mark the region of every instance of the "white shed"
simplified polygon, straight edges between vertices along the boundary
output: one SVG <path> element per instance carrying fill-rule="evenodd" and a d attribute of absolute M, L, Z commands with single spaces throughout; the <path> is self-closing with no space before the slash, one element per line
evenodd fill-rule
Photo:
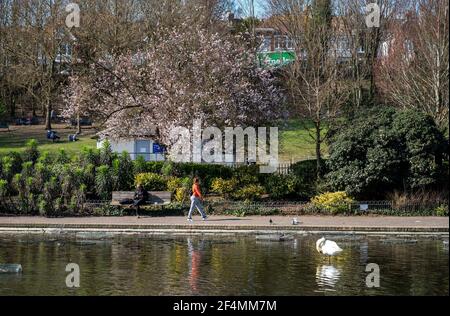
<path fill-rule="evenodd" d="M 139 156 L 143 156 L 146 161 L 165 161 L 165 153 L 161 145 L 155 142 L 151 139 L 135 138 L 131 138 L 127 139 L 123 138 L 124 139 L 109 139 L 112 151 L 117 153 L 121 153 L 125 151 L 129 153 L 132 160 L 134 160 Z M 97 141 L 97 148 L 101 148 L 103 143 L 106 139 L 101 139 Z"/>

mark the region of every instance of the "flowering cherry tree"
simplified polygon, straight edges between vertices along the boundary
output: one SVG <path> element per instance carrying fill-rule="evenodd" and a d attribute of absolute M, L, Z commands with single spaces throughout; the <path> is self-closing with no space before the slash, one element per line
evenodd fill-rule
<path fill-rule="evenodd" d="M 158 140 L 169 146 L 170 130 L 178 126 L 191 127 L 194 119 L 199 119 L 210 126 L 253 126 L 271 121 L 282 115 L 282 96 L 271 73 L 256 66 L 254 55 L 234 38 L 228 39 L 221 35 L 196 27 L 182 24 L 182 27 L 167 31 L 167 36 L 157 42 L 150 43 L 143 49 L 112 58 L 94 62 L 88 75 L 80 77 L 74 76 L 70 82 L 66 94 L 66 115 L 71 116 L 80 112 L 98 117 L 104 124 L 101 134 L 111 138 L 147 136 L 158 130 Z"/>

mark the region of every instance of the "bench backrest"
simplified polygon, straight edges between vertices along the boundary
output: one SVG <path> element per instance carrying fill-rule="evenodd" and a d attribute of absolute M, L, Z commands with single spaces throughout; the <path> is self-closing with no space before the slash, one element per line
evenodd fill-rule
<path fill-rule="evenodd" d="M 149 191 L 149 196 L 148 203 L 171 203 L 172 193 L 168 191 Z M 134 192 L 132 191 L 113 191 L 112 194 L 112 200 L 115 201 L 120 201 L 126 199 L 133 199 L 134 197 Z"/>

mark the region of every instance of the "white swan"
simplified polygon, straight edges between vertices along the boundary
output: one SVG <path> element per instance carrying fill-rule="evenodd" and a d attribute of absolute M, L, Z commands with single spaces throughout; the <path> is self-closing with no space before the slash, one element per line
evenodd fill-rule
<path fill-rule="evenodd" d="M 329 257 L 334 256 L 338 254 L 343 251 L 336 243 L 336 242 L 329 240 L 327 240 L 323 237 L 316 241 L 316 248 L 319 253 L 329 256 Z"/>

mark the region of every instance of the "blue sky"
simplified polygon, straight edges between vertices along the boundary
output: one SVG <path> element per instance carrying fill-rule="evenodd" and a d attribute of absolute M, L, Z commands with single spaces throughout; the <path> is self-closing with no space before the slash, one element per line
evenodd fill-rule
<path fill-rule="evenodd" d="M 264 5 L 266 0 L 254 0 L 255 11 L 255 15 L 258 17 L 260 17 L 264 15 Z M 243 6 L 243 12 L 244 16 L 250 13 L 248 11 L 249 8 L 250 0 L 235 0 L 234 2 L 237 7 Z"/>
<path fill-rule="evenodd" d="M 264 14 L 264 7 L 263 9 L 264 4 L 264 0 L 255 0 L 255 15 L 259 17 Z"/>

